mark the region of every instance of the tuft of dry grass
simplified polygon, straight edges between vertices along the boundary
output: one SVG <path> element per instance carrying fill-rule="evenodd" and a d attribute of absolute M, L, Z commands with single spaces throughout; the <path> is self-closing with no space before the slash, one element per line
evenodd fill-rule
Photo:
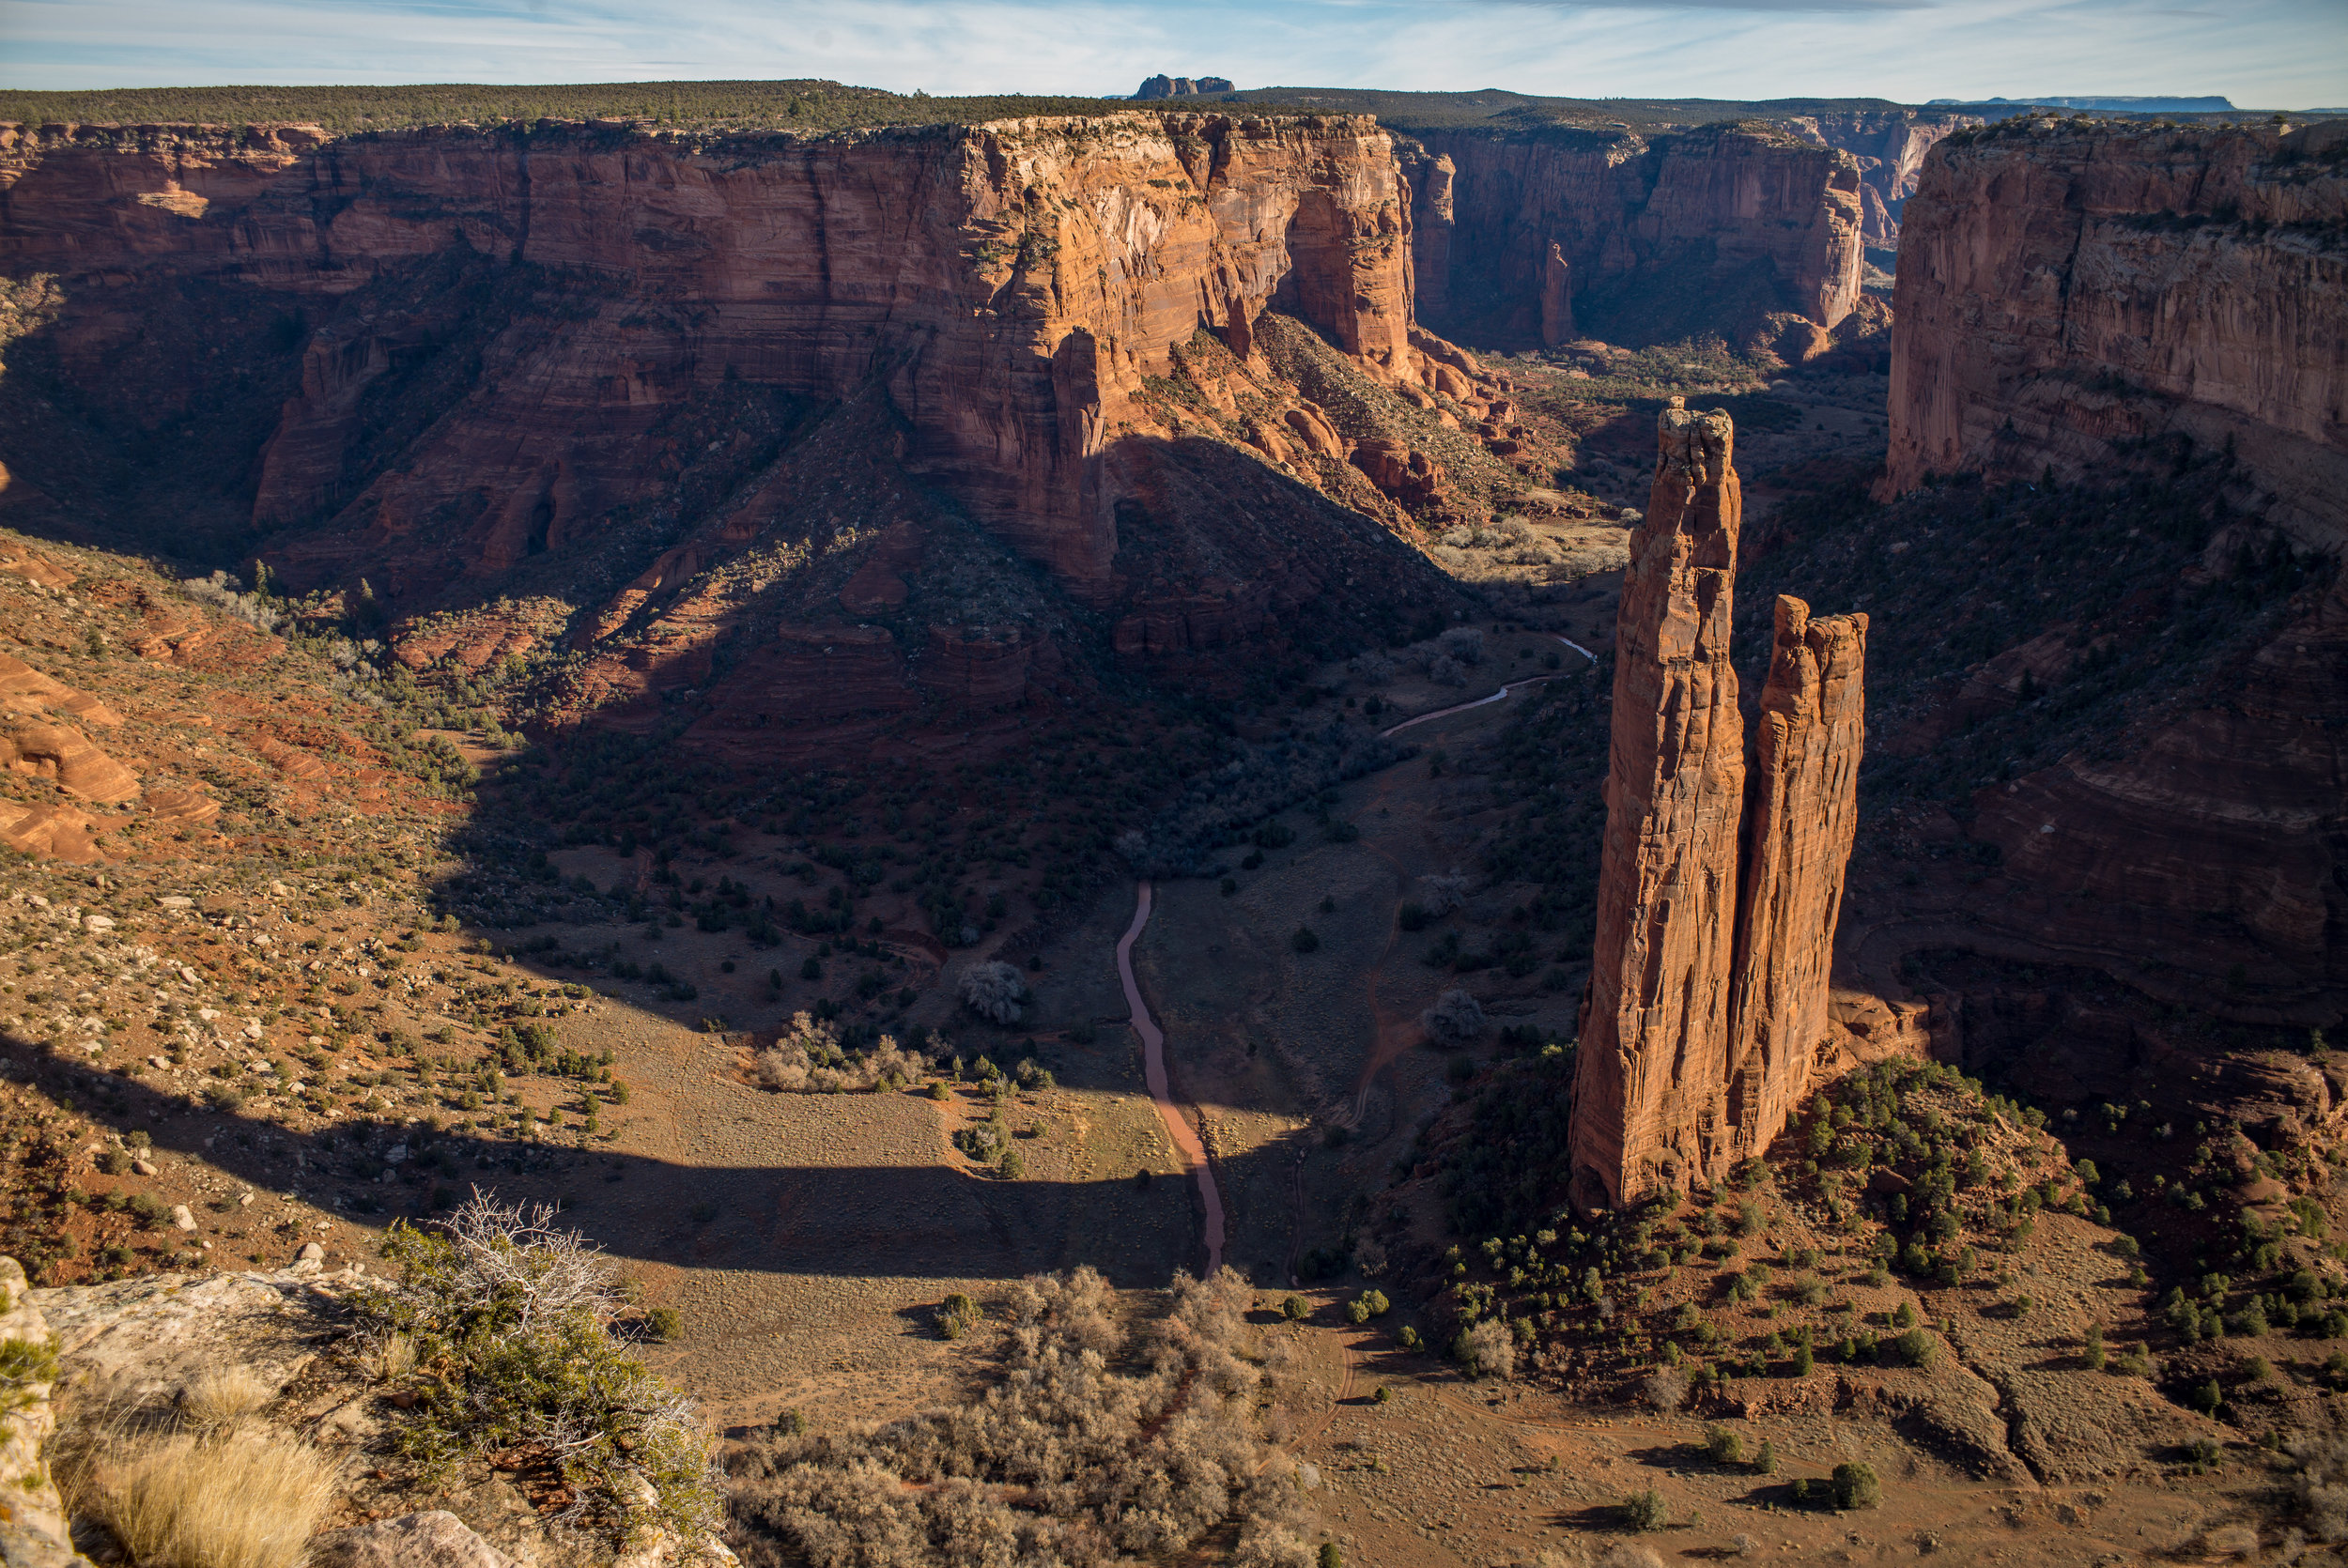
<path fill-rule="evenodd" d="M 412 1370 L 418 1358 L 413 1336 L 400 1332 L 392 1332 L 363 1352 L 362 1360 L 368 1374 L 379 1382 L 394 1382 Z"/>
<path fill-rule="evenodd" d="M 179 1402 L 183 1418 L 198 1430 L 210 1431 L 231 1426 L 268 1405 L 277 1394 L 277 1387 L 251 1368 L 239 1365 L 217 1365 L 201 1372 L 184 1387 Z"/>
<path fill-rule="evenodd" d="M 87 1501 L 139 1563 L 170 1563 L 176 1568 L 294 1568 L 337 1489 L 339 1466 L 306 1443 L 234 1431 L 224 1437 L 204 1438 L 182 1434 L 140 1443 L 91 1468 Z"/>

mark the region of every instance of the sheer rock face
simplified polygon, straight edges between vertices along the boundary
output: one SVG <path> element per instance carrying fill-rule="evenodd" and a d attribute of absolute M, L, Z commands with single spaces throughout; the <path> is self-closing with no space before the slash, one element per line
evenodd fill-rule
<path fill-rule="evenodd" d="M 2025 118 L 1944 141 L 1931 151 L 1905 212 L 1895 294 L 1886 494 L 1915 488 L 1929 474 L 1978 469 L 1993 479 L 2035 479 L 2049 467 L 2064 482 L 2110 471 L 2137 451 L 2166 466 L 2180 443 L 2232 450 L 2247 483 L 2243 500 L 2315 549 L 2348 551 L 2348 122 L 2325 122 L 2282 134 L 2270 128 L 2065 124 Z"/>
<path fill-rule="evenodd" d="M 1728 638 L 1742 496 L 1731 460 L 1734 426 L 1724 412 L 1691 413 L 1675 402 L 1659 418 L 1659 459 L 1646 515 L 1633 535 L 1617 630 L 1606 828 L 1597 910 L 1597 955 L 1583 1024 L 1571 1131 L 1575 1201 L 1608 1207 L 1721 1168 L 1724 1161 L 1724 1069 L 1746 756 Z"/>
<path fill-rule="evenodd" d="M 1785 122 L 1796 132 L 1851 155 L 1860 169 L 1862 238 L 1871 247 L 1897 248 L 1901 216 L 1906 199 L 1914 193 L 1924 157 L 1937 143 L 1954 131 L 1983 123 L 1978 115 L 1900 109 L 1797 116 Z"/>
<path fill-rule="evenodd" d="M 1815 1061 L 1830 1052 L 1829 981 L 1844 881 L 1857 826 L 1857 778 L 1864 740 L 1863 670 L 1867 618 L 1862 614 L 1813 619 L 1801 599 L 1777 598 L 1773 654 L 1761 699 L 1747 817 L 1746 869 L 1739 899 L 1737 972 L 1731 1002 L 1727 1115 L 1734 1159 L 1760 1154 L 1806 1091 Z"/>
<path fill-rule="evenodd" d="M 1416 315 L 1436 317 L 1447 313 L 1450 244 L 1456 223 L 1454 205 L 1455 166 L 1450 157 L 1429 152 L 1415 142 L 1397 139 L 1397 154 L 1412 194 L 1413 234 Z"/>
<path fill-rule="evenodd" d="M 278 562 L 294 581 L 322 582 L 373 564 L 378 579 L 431 588 L 456 574 L 488 576 L 669 499 L 679 441 L 662 422 L 730 382 L 828 399 L 880 382 L 904 430 L 904 463 L 952 490 L 988 527 L 1091 602 L 1112 598 L 1121 464 L 1142 387 L 1204 326 L 1245 357 L 1258 315 L 1272 303 L 1312 322 L 1376 380 L 1416 386 L 1427 361 L 1411 345 L 1411 204 L 1388 136 L 1367 117 L 1130 114 L 819 136 L 745 136 L 719 143 L 548 122 L 530 134 L 443 127 L 345 140 L 299 127 L 0 127 L 0 271 L 62 275 L 67 303 L 52 336 L 69 377 L 102 389 L 124 331 L 113 290 L 176 278 L 216 280 L 286 297 L 287 320 L 331 313 L 334 299 L 423 264 L 531 264 L 582 280 L 565 317 L 502 333 L 485 349 L 483 384 L 397 454 L 369 453 L 365 407 L 456 325 L 421 314 L 338 322 L 313 334 L 260 469 L 254 520 L 263 528 L 322 524 Z"/>
<path fill-rule="evenodd" d="M 1583 331 L 1633 336 L 1646 326 L 1740 333 L 1748 324 L 1739 315 L 1762 293 L 1761 310 L 1790 310 L 1830 329 L 1851 312 L 1861 294 L 1863 217 L 1860 163 L 1848 155 L 1786 130 L 1707 130 L 1643 137 L 1629 131 L 1527 135 L 1464 130 L 1423 132 L 1427 155 L 1450 161 L 1449 204 L 1455 222 L 1436 276 L 1429 254 L 1420 256 L 1422 315 L 1444 328 L 1445 307 L 1494 304 L 1505 314 L 1481 324 L 1531 344 L 1540 334 L 1552 245 L 1569 270 Z M 1668 293 L 1716 294 L 1715 308 L 1675 313 L 1637 301 L 1659 285 Z"/>

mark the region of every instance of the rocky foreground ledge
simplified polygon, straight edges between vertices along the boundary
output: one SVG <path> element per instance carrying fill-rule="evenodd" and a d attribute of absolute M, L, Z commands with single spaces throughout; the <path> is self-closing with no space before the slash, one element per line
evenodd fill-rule
<path fill-rule="evenodd" d="M 623 1568 L 724 1568 L 736 1560 L 720 1542 L 657 1537 L 617 1553 L 595 1538 L 550 1522 L 526 1493 L 494 1468 L 471 1467 L 443 1487 L 422 1484 L 393 1451 L 403 1405 L 383 1384 L 370 1349 L 352 1336 L 345 1299 L 369 1279 L 363 1265 L 331 1273 L 312 1255 L 283 1270 L 232 1274 L 164 1274 L 98 1285 L 31 1289 L 17 1260 L 0 1256 L 0 1564 L 9 1568 L 73 1568 L 90 1561 L 76 1545 L 98 1548 L 103 1530 L 70 1516 L 52 1472 L 54 1449 L 79 1427 L 192 1422 L 205 1380 L 230 1369 L 259 1403 L 236 1418 L 272 1437 L 310 1445 L 334 1470 L 334 1494 L 306 1548 L 310 1568 L 401 1568 L 453 1564 L 467 1568 L 529 1568 L 594 1564 Z"/>

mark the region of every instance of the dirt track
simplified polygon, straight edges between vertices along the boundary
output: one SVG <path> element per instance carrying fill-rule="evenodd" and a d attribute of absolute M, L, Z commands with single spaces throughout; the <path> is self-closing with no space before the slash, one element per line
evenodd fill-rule
<path fill-rule="evenodd" d="M 1131 1024 L 1145 1045 L 1145 1080 L 1158 1112 L 1177 1149 L 1196 1174 L 1204 1210 L 1204 1233 L 1209 1275 L 1221 1267 L 1226 1232 L 1224 1208 L 1202 1140 L 1173 1102 L 1164 1053 L 1164 1036 L 1142 999 L 1133 970 L 1132 950 L 1148 923 L 1152 908 L 1152 884 L 1146 879 L 1137 882 L 1135 915 L 1116 949 L 1119 975 L 1131 1013 Z"/>

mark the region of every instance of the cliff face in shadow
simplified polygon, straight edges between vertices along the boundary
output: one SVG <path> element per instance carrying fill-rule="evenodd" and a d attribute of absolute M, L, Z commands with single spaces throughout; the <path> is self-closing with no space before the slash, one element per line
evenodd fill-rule
<path fill-rule="evenodd" d="M 1895 295 L 1888 492 L 1908 492 L 1934 473 L 1976 470 L 1992 479 L 2079 478 L 2141 453 L 2155 467 L 2196 449 L 2228 451 L 2241 469 L 2235 502 L 2263 511 L 2303 545 L 2336 554 L 2348 547 L 2348 122 L 2323 122 L 2283 135 L 2271 129 L 2154 127 L 2025 117 L 1949 138 L 1928 159 L 1905 219 Z"/>
<path fill-rule="evenodd" d="M 1715 332 L 1741 338 L 1772 314 L 1791 314 L 1830 329 L 1848 315 L 1860 299 L 1862 254 L 1861 168 L 1851 156 L 1784 127 L 1757 123 L 1653 134 L 1555 126 L 1533 130 L 1440 130 L 1417 134 L 1430 175 L 1447 161 L 1448 177 L 1417 180 L 1421 298 L 1433 326 L 1468 341 L 1510 346 L 1562 342 L 1576 330 L 1612 341 L 1643 344 Z M 1569 317 L 1542 303 L 1561 290 L 1571 302 Z M 1446 204 L 1451 226 L 1440 241 L 1428 232 L 1441 228 Z"/>
<path fill-rule="evenodd" d="M 239 562 L 257 556 L 293 588 L 335 590 L 385 623 L 409 666 L 586 654 L 562 676 L 562 707 L 650 715 L 740 665 L 765 674 L 721 703 L 720 729 L 888 715 L 936 694 L 991 708 L 1061 685 L 1072 638 L 1126 651 L 1106 627 L 1172 598 L 1256 647 L 1356 638 L 1444 598 L 1441 576 L 1405 543 L 1470 475 L 1390 438 L 1365 460 L 1257 344 L 1267 311 L 1316 335 L 1354 381 L 1440 435 L 1463 429 L 1485 486 L 1523 482 L 1479 443 L 1518 450 L 1503 383 L 1413 323 L 1410 209 L 1388 137 L 1366 117 L 1131 114 L 837 133 L 711 136 L 585 121 L 489 131 L 459 126 L 341 137 L 302 126 L 0 127 L 0 256 L 10 371 L 0 382 L 1 503 L 21 526 Z M 1142 516 L 1183 538 L 1179 559 L 1127 547 Z M 1334 620 L 1283 619 L 1310 599 Z M 1279 431 L 1326 435 L 1307 454 Z"/>

